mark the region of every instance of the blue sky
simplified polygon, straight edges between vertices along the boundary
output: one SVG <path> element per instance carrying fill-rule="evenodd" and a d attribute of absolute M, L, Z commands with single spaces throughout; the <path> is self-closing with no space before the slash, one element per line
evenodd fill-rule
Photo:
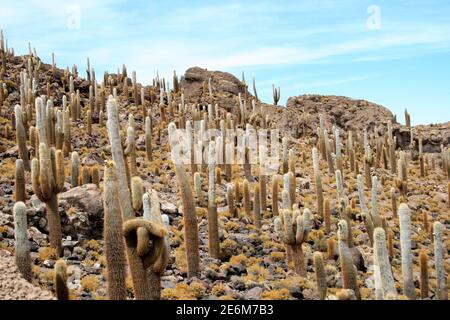
<path fill-rule="evenodd" d="M 306 93 L 333 94 L 365 99 L 387 106 L 403 121 L 403 110 L 408 107 L 414 125 L 450 121 L 450 2 L 446 0 L 367 1 L 363 0 L 221 1 L 161 1 L 81 0 L 75 1 L 27 0 L 20 1 L 0 0 L 0 26 L 17 53 L 26 53 L 29 40 L 44 61 L 51 62 L 51 52 L 55 52 L 58 66 L 64 67 L 76 64 L 84 71 L 88 55 L 99 76 L 105 70 L 114 71 L 125 62 L 130 72 L 136 69 L 139 82 L 149 83 L 157 71 L 169 78 L 174 68 L 180 76 L 190 66 L 206 67 L 210 70 L 227 71 L 239 76 L 243 70 L 249 83 L 255 74 L 259 97 L 269 103 L 272 99 L 272 82 L 281 87 L 281 103 L 285 103 L 288 97 Z"/>

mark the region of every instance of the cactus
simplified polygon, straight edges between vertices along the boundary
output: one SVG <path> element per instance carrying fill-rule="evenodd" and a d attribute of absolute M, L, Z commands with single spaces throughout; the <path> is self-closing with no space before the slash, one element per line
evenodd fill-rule
<path fill-rule="evenodd" d="M 78 153 L 75 150 L 71 155 L 71 187 L 74 188 L 78 186 L 79 184 L 79 175 L 80 161 Z"/>
<path fill-rule="evenodd" d="M 447 195 L 447 200 L 448 206 L 450 209 L 450 182 L 448 182 Z"/>
<path fill-rule="evenodd" d="M 121 209 L 119 201 L 119 188 L 115 162 L 110 161 L 105 164 L 105 178 L 103 198 L 104 208 L 104 230 L 105 252 L 107 272 L 107 287 L 109 300 L 125 300 L 127 296 L 126 283 L 126 268 L 125 245 L 122 233 L 122 218 Z"/>
<path fill-rule="evenodd" d="M 208 160 L 209 174 L 208 197 L 208 236 L 209 250 L 210 254 L 213 258 L 220 259 L 220 246 L 218 226 L 218 220 L 216 200 L 216 187 L 215 183 L 216 165 L 216 145 L 214 141 L 211 141 L 209 145 Z"/>
<path fill-rule="evenodd" d="M 174 154 L 172 154 L 172 160 L 175 165 L 175 171 L 179 182 L 181 193 L 181 197 L 183 205 L 184 224 L 184 228 L 186 248 L 186 257 L 189 277 L 194 277 L 198 275 L 200 270 L 199 244 L 197 220 L 194 201 L 190 184 L 184 166 L 178 160 Z M 170 137 L 175 135 L 176 127 L 174 123 L 169 123 L 169 138 L 171 142 L 171 146 L 172 150 L 177 147 L 176 137 Z"/>
<path fill-rule="evenodd" d="M 14 218 L 15 247 L 15 262 L 19 270 L 22 275 L 27 281 L 31 282 L 32 278 L 32 273 L 30 251 L 30 244 L 28 239 L 27 226 L 27 220 L 26 207 L 24 203 L 20 201 L 15 204 L 13 208 Z"/>
<path fill-rule="evenodd" d="M 261 228 L 261 210 L 260 191 L 260 186 L 258 185 L 256 185 L 254 191 L 254 203 L 253 207 L 254 215 L 254 223 L 257 230 L 260 230 Z"/>
<path fill-rule="evenodd" d="M 339 253 L 342 277 L 343 289 L 350 289 L 354 291 L 357 298 L 360 299 L 360 293 L 357 281 L 357 276 L 356 267 L 354 266 L 351 253 L 347 243 L 348 241 L 348 228 L 346 220 L 340 220 L 338 223 L 338 241 Z"/>
<path fill-rule="evenodd" d="M 59 260 L 55 262 L 54 279 L 54 285 L 57 299 L 63 301 L 70 300 L 68 287 L 67 286 L 67 268 L 66 264 L 64 260 Z"/>
<path fill-rule="evenodd" d="M 117 104 L 114 98 L 110 96 L 107 103 L 107 126 L 109 139 L 111 147 L 111 152 L 113 160 L 116 165 L 117 177 L 120 188 L 119 196 L 118 197 L 122 213 L 123 220 L 126 221 L 134 218 L 134 212 L 132 207 L 130 190 L 128 186 L 128 180 L 126 172 L 126 167 L 119 129 L 119 122 Z M 135 251 L 128 248 L 127 253 L 128 260 L 130 267 L 133 283 L 134 292 L 136 299 L 141 300 L 150 298 L 148 283 L 142 280 L 145 273 L 142 262 Z"/>
<path fill-rule="evenodd" d="M 275 218 L 276 217 L 279 215 L 278 200 L 278 196 L 279 192 L 278 193 L 279 183 L 279 176 L 280 175 L 276 174 L 273 176 L 272 189 L 272 214 Z"/>
<path fill-rule="evenodd" d="M 371 245 L 373 245 L 373 232 L 375 227 L 372 218 L 371 214 L 370 214 L 365 201 L 364 190 L 363 179 L 362 175 L 359 174 L 357 177 L 358 187 L 358 193 L 360 205 L 362 211 L 362 215 L 365 227 L 368 234 Z"/>
<path fill-rule="evenodd" d="M 234 188 L 230 185 L 228 186 L 227 187 L 227 200 L 228 210 L 232 218 L 233 217 L 237 217 L 237 211 L 235 203 L 235 193 Z"/>
<path fill-rule="evenodd" d="M 99 170 L 98 165 L 95 165 L 91 167 L 90 172 L 90 179 L 91 183 L 96 184 L 98 188 L 99 186 L 100 181 Z"/>
<path fill-rule="evenodd" d="M 382 227 L 382 217 L 379 215 L 378 210 L 377 200 L 378 186 L 378 180 L 377 176 L 373 176 L 372 179 L 371 203 L 372 208 L 371 209 L 371 215 L 374 227 L 374 228 L 381 227 Z"/>
<path fill-rule="evenodd" d="M 390 191 L 391 199 L 391 208 L 393 215 L 394 218 L 397 218 L 397 213 L 398 211 L 397 206 L 397 202 L 396 191 L 394 187 L 392 187 Z"/>
<path fill-rule="evenodd" d="M 403 294 L 413 301 L 416 297 L 414 284 L 413 277 L 413 273 L 411 245 L 411 213 L 409 208 L 407 204 L 403 203 L 399 206 L 398 212 L 400 225 L 400 236 L 401 258 L 402 265 L 403 285 Z"/>
<path fill-rule="evenodd" d="M 32 185 L 34 193 L 40 200 L 46 204 L 46 212 L 47 216 L 50 242 L 51 246 L 61 252 L 61 241 L 62 237 L 60 216 L 58 208 L 58 203 L 57 194 L 62 191 L 65 179 L 63 165 L 63 156 L 61 150 L 56 151 L 55 156 L 51 158 L 51 153 L 46 144 L 40 142 L 39 151 L 39 160 L 35 157 L 32 162 L 32 168 L 31 172 L 32 178 Z"/>
<path fill-rule="evenodd" d="M 82 167 L 81 181 L 80 185 L 85 185 L 90 183 L 90 167 L 89 167 L 86 165 L 85 165 L 83 166 Z"/>
<path fill-rule="evenodd" d="M 92 114 L 90 110 L 87 110 L 86 115 L 86 124 L 87 134 L 90 136 L 92 133 Z"/>
<path fill-rule="evenodd" d="M 136 152 L 136 138 L 134 122 L 134 118 L 130 115 L 129 121 L 129 125 L 127 129 L 127 136 L 125 144 L 124 155 L 128 157 L 129 157 L 130 169 L 130 173 L 131 177 L 135 176 L 137 173 Z"/>
<path fill-rule="evenodd" d="M 313 261 L 316 278 L 317 290 L 319 294 L 321 300 L 325 300 L 326 299 L 328 287 L 327 288 L 326 273 L 324 267 L 323 257 L 321 252 L 315 252 L 313 255 Z"/>
<path fill-rule="evenodd" d="M 374 273 L 376 288 L 376 296 L 377 300 L 387 299 L 388 295 L 397 296 L 397 293 L 389 259 L 388 253 L 386 249 L 386 235 L 384 229 L 379 227 L 374 229 L 374 243 L 373 247 L 374 257 Z"/>
<path fill-rule="evenodd" d="M 329 238 L 328 240 L 327 238 L 327 259 L 330 260 L 334 259 L 335 255 L 335 246 L 336 244 L 334 239 L 333 238 Z"/>
<path fill-rule="evenodd" d="M 205 206 L 203 194 L 202 190 L 201 179 L 201 175 L 199 172 L 195 172 L 194 175 L 194 186 L 195 192 L 199 206 L 203 207 Z"/>
<path fill-rule="evenodd" d="M 445 275 L 444 256 L 445 252 L 443 246 L 443 233 L 445 229 L 445 226 L 439 222 L 435 222 L 433 226 L 434 246 L 435 265 L 436 273 L 436 296 L 438 300 L 448 300 L 448 295 Z"/>
<path fill-rule="evenodd" d="M 330 140 L 329 139 L 327 130 L 324 130 L 324 140 L 326 152 L 326 157 L 330 174 L 334 175 L 335 173 L 335 171 L 333 159 Z"/>
<path fill-rule="evenodd" d="M 278 106 L 278 103 L 280 99 L 280 93 L 281 95 L 280 87 L 276 88 L 274 84 L 273 85 L 273 98 L 274 106 Z"/>
<path fill-rule="evenodd" d="M 323 202 L 324 204 L 323 196 L 323 192 L 321 179 L 320 166 L 318 156 L 318 152 L 317 148 L 312 149 L 313 167 L 316 184 L 316 188 L 317 206 L 318 213 L 322 218 L 323 216 Z"/>
<path fill-rule="evenodd" d="M 24 168 L 26 171 L 30 171 L 29 156 L 29 155 L 26 143 L 26 132 L 22 116 L 23 111 L 21 106 L 16 104 L 15 109 L 15 113 L 16 135 L 16 140 L 18 148 L 18 153 L 21 160 L 22 158 Z"/>
<path fill-rule="evenodd" d="M 140 177 L 136 176 L 131 178 L 131 190 L 132 202 L 132 206 L 135 211 L 137 211 L 141 210 L 143 204 L 142 203 L 142 198 L 144 193 L 144 189 L 142 180 Z"/>
<path fill-rule="evenodd" d="M 243 204 L 245 216 L 248 217 L 250 216 L 251 206 L 250 198 L 249 183 L 247 179 L 245 179 L 243 183 Z"/>
<path fill-rule="evenodd" d="M 150 115 L 145 118 L 145 145 L 147 157 L 148 161 L 153 161 L 152 148 L 152 124 L 151 115 Z"/>
<path fill-rule="evenodd" d="M 325 198 L 324 201 L 324 217 L 325 233 L 328 234 L 329 234 L 331 230 L 330 217 L 330 202 L 328 198 Z"/>
<path fill-rule="evenodd" d="M 302 248 L 302 244 L 307 241 L 311 226 L 311 213 L 309 209 L 305 209 L 302 216 L 298 210 L 293 211 L 291 210 L 282 210 L 282 215 L 274 221 L 276 233 L 282 242 L 285 243 L 292 252 L 292 260 L 293 258 L 296 273 L 302 277 L 306 277 L 306 267 L 304 254 Z"/>
<path fill-rule="evenodd" d="M 428 298 L 429 292 L 429 287 L 428 266 L 428 257 L 426 252 L 423 248 L 419 253 L 419 257 L 420 277 L 420 292 L 421 299 L 425 299 Z"/>
<path fill-rule="evenodd" d="M 15 189 L 14 194 L 14 200 L 17 202 L 25 202 L 26 198 L 25 185 L 25 180 L 24 163 L 22 159 L 17 159 L 16 161 L 15 176 L 15 181 L 14 185 Z"/>

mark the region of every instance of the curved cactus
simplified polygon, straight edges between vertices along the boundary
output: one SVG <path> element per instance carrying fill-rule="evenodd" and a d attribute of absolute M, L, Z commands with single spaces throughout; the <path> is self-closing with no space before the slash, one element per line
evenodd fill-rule
<path fill-rule="evenodd" d="M 126 171 L 126 167 L 119 129 L 119 120 L 116 100 L 111 96 L 109 96 L 107 104 L 107 125 L 108 133 L 111 149 L 112 158 L 116 165 L 117 176 L 120 187 L 120 191 L 118 196 L 124 222 L 135 217 L 131 202 L 131 194 L 128 185 L 128 179 Z M 130 269 L 133 281 L 133 288 L 136 299 L 141 300 L 150 298 L 150 293 L 147 281 L 142 281 L 143 275 L 146 273 L 141 261 L 134 250 L 128 249 L 127 254 L 128 260 L 130 265 Z"/>
<path fill-rule="evenodd" d="M 399 206 L 398 215 L 399 215 L 400 229 L 400 238 L 401 258 L 402 264 L 403 286 L 403 292 L 405 296 L 406 296 L 413 301 L 416 297 L 413 276 L 412 256 L 411 247 L 411 213 L 409 208 L 407 204 L 403 203 Z"/>
<path fill-rule="evenodd" d="M 282 242 L 285 243 L 292 252 L 292 260 L 293 258 L 296 273 L 303 277 L 306 277 L 306 267 L 304 255 L 302 248 L 302 244 L 307 241 L 311 226 L 311 213 L 309 209 L 305 209 L 302 216 L 298 210 L 293 211 L 291 210 L 282 210 L 282 214 L 280 218 L 276 218 L 274 222 L 275 226 L 275 231 Z"/>
<path fill-rule="evenodd" d="M 15 261 L 18 268 L 22 275 L 27 281 L 31 282 L 32 278 L 32 273 L 30 251 L 30 244 L 28 239 L 27 226 L 27 220 L 26 207 L 23 202 L 16 202 L 13 208 L 14 218 L 15 244 Z"/>

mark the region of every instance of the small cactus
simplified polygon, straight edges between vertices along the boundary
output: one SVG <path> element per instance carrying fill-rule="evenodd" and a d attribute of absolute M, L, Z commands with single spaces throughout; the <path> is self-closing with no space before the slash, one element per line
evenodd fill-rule
<path fill-rule="evenodd" d="M 326 273 L 324 267 L 323 257 L 321 252 L 315 252 L 313 255 L 313 261 L 316 278 L 317 290 L 319 294 L 321 300 L 325 300 L 326 299 L 328 287 L 327 288 Z"/>
<path fill-rule="evenodd" d="M 78 186 L 79 184 L 79 180 L 80 172 L 79 174 L 80 166 L 80 161 L 78 153 L 75 150 L 71 155 L 71 187 L 74 188 Z"/>
<path fill-rule="evenodd" d="M 54 285 L 57 299 L 63 301 L 70 300 L 68 287 L 67 286 L 67 268 L 66 264 L 64 260 L 59 260 L 55 262 L 54 279 Z"/>
<path fill-rule="evenodd" d="M 28 281 L 31 282 L 32 278 L 31 260 L 30 253 L 30 244 L 28 239 L 27 226 L 27 218 L 26 207 L 23 202 L 16 202 L 13 208 L 14 218 L 15 245 L 15 261 L 18 268 L 23 277 Z"/>
<path fill-rule="evenodd" d="M 227 187 L 227 200 L 228 210 L 232 218 L 233 217 L 237 217 L 237 211 L 235 203 L 235 193 L 234 188 L 230 185 L 228 186 Z"/>

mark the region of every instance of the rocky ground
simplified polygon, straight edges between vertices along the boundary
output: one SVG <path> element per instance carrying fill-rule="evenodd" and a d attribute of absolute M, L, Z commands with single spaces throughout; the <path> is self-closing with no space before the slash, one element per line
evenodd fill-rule
<path fill-rule="evenodd" d="M 143 121 L 140 109 L 131 99 L 125 99 L 123 84 L 116 84 L 119 97 L 120 121 L 125 124 L 130 113 L 135 116 L 138 133 L 138 171 L 146 187 L 157 191 L 161 200 L 161 210 L 170 217 L 170 235 L 171 251 L 169 263 L 162 279 L 162 299 L 319 299 L 311 255 L 316 251 L 324 252 L 326 277 L 330 295 L 343 287 L 337 247 L 327 248 L 330 239 L 336 239 L 337 220 L 335 176 L 328 173 L 326 162 L 321 162 L 322 180 L 325 196 L 331 200 L 331 233 L 325 234 L 322 219 L 317 215 L 315 184 L 312 168 L 311 150 L 317 143 L 316 131 L 319 113 L 324 114 L 329 131 L 334 124 L 347 131 L 361 132 L 365 129 L 386 131 L 386 124 L 395 118 L 388 109 L 370 102 L 342 97 L 309 95 L 289 98 L 286 108 L 257 103 L 265 109 L 271 128 L 279 128 L 289 140 L 289 145 L 295 157 L 296 201 L 302 208 L 310 208 L 314 215 L 312 232 L 303 247 L 307 263 L 308 277 L 300 277 L 286 264 L 285 247 L 279 240 L 274 230 L 271 189 L 272 179 L 268 180 L 268 208 L 263 213 L 262 230 L 256 230 L 251 218 L 243 214 L 242 203 L 238 202 L 239 218 L 230 217 L 225 197 L 227 182 L 223 176 L 218 184 L 217 201 L 222 259 L 210 259 L 207 248 L 207 208 L 197 208 L 199 226 L 202 272 L 199 278 L 187 279 L 182 213 L 178 185 L 170 158 L 167 140 L 167 121 L 162 121 L 158 105 L 158 88 L 146 87 L 146 106 L 151 108 L 154 121 L 154 161 L 147 161 L 145 154 Z M 13 106 L 20 102 L 19 87 L 19 72 L 26 68 L 28 56 L 22 57 L 9 57 L 3 80 L 8 94 L 1 109 L 0 118 L 1 135 L 0 140 L 0 240 L 2 273 L 0 278 L 1 298 L 20 299 L 50 298 L 54 289 L 53 281 L 56 252 L 49 247 L 45 205 L 33 194 L 29 172 L 26 175 L 27 211 L 33 263 L 33 287 L 19 279 L 10 256 L 14 254 L 13 194 L 15 161 L 18 156 L 14 130 L 8 130 L 14 117 Z M 64 256 L 68 266 L 68 285 L 72 299 L 106 299 L 105 257 L 103 251 L 103 210 L 102 197 L 103 183 L 70 188 L 70 158 L 65 158 L 67 182 L 59 196 L 59 208 L 62 219 Z M 410 162 L 407 200 L 412 212 L 412 248 L 414 256 L 414 283 L 420 292 L 418 256 L 420 249 L 424 249 L 429 257 L 430 299 L 434 299 L 436 275 L 434 265 L 431 224 L 438 220 L 448 228 L 450 222 L 447 188 L 448 178 L 441 168 L 440 145 L 448 146 L 450 141 L 450 123 L 439 125 L 414 127 L 415 133 L 423 138 L 424 152 L 434 152 L 436 167 L 426 178 L 419 178 L 419 163 L 417 158 Z M 246 85 L 230 74 L 191 67 L 180 81 L 188 104 L 218 103 L 220 107 L 232 111 L 238 103 L 238 93 L 247 98 L 247 107 L 251 108 L 251 95 Z M 353 241 L 352 256 L 358 271 L 358 281 L 363 299 L 374 299 L 373 254 L 358 205 L 352 216 Z M 91 135 L 87 134 L 85 121 L 72 123 L 72 146 L 80 155 L 83 165 L 99 164 L 101 169 L 105 160 L 111 159 L 109 144 L 105 127 L 94 121 Z M 389 193 L 396 176 L 379 166 L 372 171 L 380 177 L 378 204 L 380 213 L 386 218 L 389 231 L 393 236 L 393 255 L 391 262 L 398 292 L 402 290 L 398 219 L 393 216 Z M 40 94 L 45 94 L 49 82 L 56 107 L 60 106 L 63 94 L 67 94 L 67 81 L 62 70 L 51 71 L 51 65 L 42 63 L 39 73 Z M 345 167 L 344 172 L 346 190 L 350 199 L 357 199 L 356 174 Z M 394 131 L 400 148 L 409 148 L 410 130 L 395 122 Z M 82 109 L 88 105 L 89 83 L 80 76 L 75 79 L 75 88 L 80 90 Z M 244 170 L 236 164 L 233 168 L 233 180 L 243 182 Z M 258 167 L 251 169 L 256 181 L 250 183 L 251 193 L 258 182 Z M 212 79 L 213 94 L 212 101 L 206 89 L 208 78 Z M 207 172 L 202 174 L 204 196 L 207 197 Z M 129 297 L 132 298 L 131 277 L 127 278 Z M 448 255 L 445 261 L 446 275 L 450 270 L 450 261 Z M 447 235 L 444 240 L 447 251 L 450 246 Z M 180 95 L 174 93 L 175 104 L 179 103 Z M 370 190 L 366 189 L 366 197 L 370 200 Z M 110 75 L 113 82 L 117 75 Z"/>

